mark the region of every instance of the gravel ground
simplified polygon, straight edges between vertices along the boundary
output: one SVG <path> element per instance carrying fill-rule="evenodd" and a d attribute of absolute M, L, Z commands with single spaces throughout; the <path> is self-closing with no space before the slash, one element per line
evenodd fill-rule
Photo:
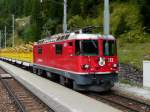
<path fill-rule="evenodd" d="M 6 90 L 3 86 L 3 85 L 0 81 L 0 112 L 17 112 L 16 106 L 14 104 L 10 98 L 9 95 Z"/>
<path fill-rule="evenodd" d="M 119 80 L 120 82 L 129 84 L 139 86 L 143 86 L 143 71 L 140 70 L 136 68 L 131 65 L 127 64 L 120 64 L 119 67 Z"/>

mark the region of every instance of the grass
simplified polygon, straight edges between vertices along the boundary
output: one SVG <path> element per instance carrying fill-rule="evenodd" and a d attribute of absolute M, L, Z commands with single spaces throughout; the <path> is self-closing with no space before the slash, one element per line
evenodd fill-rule
<path fill-rule="evenodd" d="M 148 41 L 141 43 L 131 43 L 123 42 L 123 40 L 119 39 L 118 40 L 118 51 L 119 59 L 120 63 L 130 64 L 138 68 L 142 69 L 143 65 L 143 60 L 150 60 L 150 41 Z"/>
<path fill-rule="evenodd" d="M 122 79 L 124 80 L 120 80 L 119 83 L 130 85 L 130 86 L 134 86 L 141 87 L 141 85 L 139 85 L 135 84 L 130 81 L 126 79 Z"/>

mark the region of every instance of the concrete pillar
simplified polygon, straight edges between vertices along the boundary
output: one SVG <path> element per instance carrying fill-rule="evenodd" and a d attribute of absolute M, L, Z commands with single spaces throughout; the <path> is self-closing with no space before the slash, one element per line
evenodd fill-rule
<path fill-rule="evenodd" d="M 150 61 L 143 61 L 143 86 L 146 87 L 150 88 Z"/>

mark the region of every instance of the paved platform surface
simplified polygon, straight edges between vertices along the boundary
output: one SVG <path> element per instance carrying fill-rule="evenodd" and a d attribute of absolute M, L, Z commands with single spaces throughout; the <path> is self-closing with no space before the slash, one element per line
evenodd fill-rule
<path fill-rule="evenodd" d="M 115 87 L 111 90 L 114 90 L 116 93 L 121 94 L 127 95 L 127 96 L 135 99 L 135 98 L 140 101 L 146 102 L 146 103 L 150 104 L 150 88 L 143 88 L 135 87 L 125 84 L 117 83 L 116 85 L 115 83 Z"/>
<path fill-rule="evenodd" d="M 121 112 L 121 111 L 105 104 L 88 97 L 74 91 L 60 85 L 43 78 L 40 77 L 27 71 L 25 71 L 21 69 L 7 63 L 0 61 L 0 66 L 3 68 L 14 77 L 21 83 L 24 85 L 32 92 L 44 102 L 51 108 L 56 112 Z"/>

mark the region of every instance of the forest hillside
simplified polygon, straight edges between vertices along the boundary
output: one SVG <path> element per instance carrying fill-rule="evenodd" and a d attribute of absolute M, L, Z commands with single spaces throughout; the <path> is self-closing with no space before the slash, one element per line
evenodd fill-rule
<path fill-rule="evenodd" d="M 17 45 L 36 41 L 40 39 L 45 37 L 46 35 L 60 33 L 62 32 L 63 12 L 63 0 L 41 0 L 26 0 L 0 0 L 0 29 L 4 36 L 4 27 L 7 26 L 7 46 L 12 46 L 12 15 L 14 14 L 16 19 L 15 20 L 15 44 Z M 118 53 L 120 57 L 120 61 L 123 63 L 130 63 L 138 67 L 141 67 L 141 61 L 145 59 L 150 59 L 150 50 L 146 49 L 150 46 L 150 5 L 150 0 L 110 0 L 111 24 L 111 34 L 115 36 L 118 40 Z M 68 0 L 68 14 L 67 19 L 68 29 L 71 30 L 88 26 L 103 26 L 103 0 Z M 99 31 L 103 33 L 102 27 Z M 5 39 L 3 38 L 2 42 Z M 1 45 L 4 46 L 4 43 Z"/>

